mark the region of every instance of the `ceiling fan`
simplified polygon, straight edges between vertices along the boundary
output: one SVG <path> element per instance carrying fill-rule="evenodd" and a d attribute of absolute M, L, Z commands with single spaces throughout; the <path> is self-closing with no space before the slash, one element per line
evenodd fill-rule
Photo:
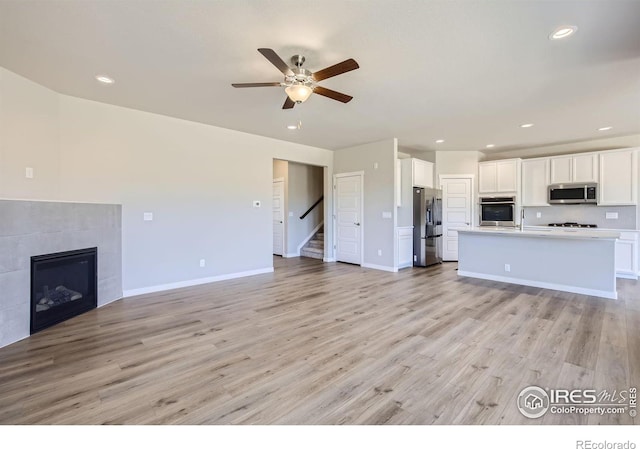
<path fill-rule="evenodd" d="M 349 102 L 353 97 L 333 90 L 322 87 L 315 84 L 319 81 L 360 68 L 355 59 L 349 59 L 316 72 L 312 72 L 302 67 L 306 57 L 299 55 L 295 55 L 290 59 L 295 68 L 289 67 L 272 49 L 259 47 L 258 51 L 277 68 L 284 74 L 284 82 L 248 83 L 236 83 L 231 85 L 236 88 L 257 87 L 269 87 L 274 86 L 285 87 L 287 97 L 282 109 L 292 109 L 296 103 L 301 103 L 307 100 L 312 92 L 344 103 Z"/>

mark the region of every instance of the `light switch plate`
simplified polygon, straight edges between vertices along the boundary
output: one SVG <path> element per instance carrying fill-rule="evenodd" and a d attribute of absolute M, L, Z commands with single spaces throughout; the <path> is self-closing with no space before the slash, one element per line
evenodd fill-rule
<path fill-rule="evenodd" d="M 606 212 L 606 219 L 618 219 L 618 213 L 616 212 Z"/>
<path fill-rule="evenodd" d="M 253 203 L 253 207 L 256 208 L 260 208 L 261 206 L 261 201 L 257 200 L 254 200 Z"/>
<path fill-rule="evenodd" d="M 151 212 L 145 212 L 143 215 L 143 220 L 146 221 L 152 221 L 153 219 L 153 213 Z"/>
<path fill-rule="evenodd" d="M 288 215 L 290 216 L 288 217 L 293 217 L 294 215 L 294 213 L 290 211 Z"/>
<path fill-rule="evenodd" d="M 32 167 L 26 167 L 25 172 L 25 177 L 29 179 L 35 178 L 34 177 L 34 171 Z"/>
<path fill-rule="evenodd" d="M 390 212 L 382 212 L 382 218 L 388 219 L 392 218 L 392 213 Z"/>
<path fill-rule="evenodd" d="M 542 215 L 541 212 L 536 212 L 536 218 L 541 218 Z"/>

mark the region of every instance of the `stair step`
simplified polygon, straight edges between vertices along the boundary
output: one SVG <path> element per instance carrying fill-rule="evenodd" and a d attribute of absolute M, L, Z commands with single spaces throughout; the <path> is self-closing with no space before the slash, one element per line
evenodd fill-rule
<path fill-rule="evenodd" d="M 323 259 L 324 254 L 324 250 L 316 248 L 303 248 L 300 255 L 304 257 L 306 257 L 318 259 Z"/>
<path fill-rule="evenodd" d="M 324 242 L 321 240 L 310 240 L 305 246 L 305 248 L 309 247 L 316 248 L 324 248 Z"/>

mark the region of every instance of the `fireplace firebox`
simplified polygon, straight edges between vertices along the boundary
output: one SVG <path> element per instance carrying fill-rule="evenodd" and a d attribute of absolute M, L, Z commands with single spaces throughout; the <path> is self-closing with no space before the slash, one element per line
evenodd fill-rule
<path fill-rule="evenodd" d="M 97 307 L 97 248 L 87 248 L 83 249 L 31 257 L 31 335 L 44 329 Z"/>

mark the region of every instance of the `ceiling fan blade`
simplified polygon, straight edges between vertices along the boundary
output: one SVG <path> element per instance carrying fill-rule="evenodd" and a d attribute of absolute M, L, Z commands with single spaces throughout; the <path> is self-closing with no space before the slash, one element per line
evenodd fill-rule
<path fill-rule="evenodd" d="M 316 86 L 313 91 L 314 93 L 336 100 L 345 103 L 347 103 L 353 99 L 353 97 L 336 91 L 319 86 Z"/>
<path fill-rule="evenodd" d="M 235 83 L 231 85 L 236 88 L 259 87 L 279 86 L 282 84 L 278 82 L 269 82 L 265 83 Z"/>
<path fill-rule="evenodd" d="M 353 59 L 349 59 L 342 62 L 313 73 L 314 80 L 319 81 L 351 71 L 359 68 L 358 63 Z"/>
<path fill-rule="evenodd" d="M 282 108 L 283 109 L 291 109 L 295 106 L 295 102 L 289 97 L 287 96 L 284 104 Z"/>
<path fill-rule="evenodd" d="M 290 67 L 276 54 L 274 50 L 267 48 L 259 48 L 258 51 L 275 66 L 286 76 L 292 76 L 294 75 Z"/>

